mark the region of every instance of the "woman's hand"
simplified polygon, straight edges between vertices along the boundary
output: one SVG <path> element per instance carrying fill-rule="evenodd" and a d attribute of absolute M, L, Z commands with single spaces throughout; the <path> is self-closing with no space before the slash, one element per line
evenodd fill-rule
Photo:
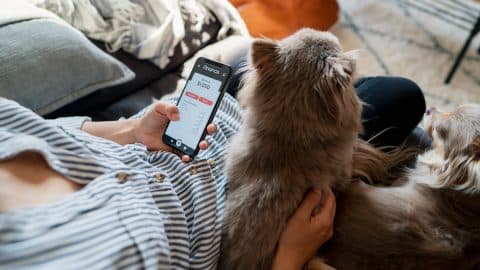
<path fill-rule="evenodd" d="M 90 134 L 110 140 L 122 145 L 138 142 L 146 145 L 149 150 L 163 150 L 178 154 L 184 162 L 188 162 L 192 159 L 187 155 L 182 155 L 170 147 L 163 143 L 162 137 L 169 120 L 176 121 L 180 118 L 179 112 L 177 106 L 159 101 L 152 105 L 142 118 L 136 119 L 129 119 L 116 121 L 94 122 L 84 122 L 81 129 Z M 210 123 L 207 127 L 207 133 L 210 135 L 216 132 L 216 126 Z M 204 140 L 199 143 L 199 148 L 203 150 L 208 147 L 208 143 Z"/>
<path fill-rule="evenodd" d="M 314 213 L 321 200 L 321 196 L 319 192 L 311 191 L 306 196 L 303 201 L 289 221 L 280 238 L 277 250 L 272 267 L 273 270 L 281 269 L 286 270 L 300 270 L 315 254 L 322 245 L 332 237 L 333 233 L 333 223 L 336 209 L 335 196 L 331 191 L 326 195 L 325 204 L 318 213 Z"/>
<path fill-rule="evenodd" d="M 169 120 L 172 121 L 178 121 L 180 117 L 179 111 L 176 105 L 158 101 L 152 105 L 151 109 L 147 111 L 143 117 L 137 120 L 134 135 L 135 141 L 146 145 L 149 150 L 160 150 L 167 151 L 178 154 L 184 162 L 188 162 L 192 159 L 187 155 L 182 155 L 171 147 L 163 143 L 162 137 Z M 207 127 L 207 132 L 210 136 L 216 132 L 216 126 L 210 123 Z M 202 151 L 208 148 L 208 144 L 206 140 L 204 140 L 199 143 L 199 147 Z"/>

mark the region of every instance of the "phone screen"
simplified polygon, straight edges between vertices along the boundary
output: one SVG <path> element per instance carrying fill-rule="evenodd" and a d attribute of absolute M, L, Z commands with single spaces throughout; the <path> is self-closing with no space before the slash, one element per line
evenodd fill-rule
<path fill-rule="evenodd" d="M 164 139 L 166 143 L 176 148 L 182 152 L 191 155 L 196 151 L 199 142 L 204 134 L 207 125 L 212 116 L 218 102 L 221 97 L 224 84 L 228 78 L 229 73 L 220 73 L 209 76 L 207 69 L 203 70 L 200 68 L 208 64 L 204 63 L 202 65 L 197 64 L 198 68 L 194 70 L 186 84 L 182 94 L 177 104 L 180 114 L 180 120 L 169 122 L 165 134 Z"/>

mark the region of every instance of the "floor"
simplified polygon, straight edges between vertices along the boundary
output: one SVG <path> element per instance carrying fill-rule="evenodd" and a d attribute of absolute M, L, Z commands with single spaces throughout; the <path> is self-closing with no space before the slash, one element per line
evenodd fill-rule
<path fill-rule="evenodd" d="M 463 44 L 469 32 L 465 29 L 450 24 L 441 19 L 442 14 L 429 14 L 408 5 L 409 0 L 338 0 L 341 7 L 341 19 L 331 30 L 338 36 L 345 50 L 360 49 L 360 55 L 358 63 L 358 70 L 359 76 L 387 75 L 408 77 L 417 82 L 424 91 L 427 101 L 427 105 L 448 109 L 460 104 L 469 103 L 480 103 L 480 55 L 475 51 L 480 45 L 480 34 L 475 39 L 459 69 L 449 85 L 444 84 L 444 80 L 453 62 L 454 58 Z M 480 4 L 475 4 L 469 0 L 441 0 L 445 2 L 460 1 L 471 10 L 480 14 Z"/>

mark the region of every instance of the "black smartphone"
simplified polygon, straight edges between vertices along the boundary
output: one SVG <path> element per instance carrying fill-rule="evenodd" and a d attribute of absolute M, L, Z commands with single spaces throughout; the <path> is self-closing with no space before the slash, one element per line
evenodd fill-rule
<path fill-rule="evenodd" d="M 194 159 L 199 150 L 199 142 L 204 139 L 207 132 L 206 128 L 208 124 L 212 122 L 213 118 L 228 85 L 231 75 L 232 70 L 230 66 L 201 57 L 195 62 L 194 67 L 188 78 L 185 86 L 177 103 L 180 114 L 180 120 L 176 121 L 169 121 L 162 138 L 164 143 L 185 154 Z"/>

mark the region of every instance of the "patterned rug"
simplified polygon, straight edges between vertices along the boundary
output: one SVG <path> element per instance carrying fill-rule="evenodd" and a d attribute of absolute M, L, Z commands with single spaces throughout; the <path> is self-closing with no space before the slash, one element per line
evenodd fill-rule
<path fill-rule="evenodd" d="M 480 104 L 480 56 L 476 51 L 480 44 L 480 33 L 474 40 L 452 81 L 449 85 L 444 84 L 445 78 L 468 35 L 473 24 L 466 20 L 467 13 L 480 15 L 480 4 L 476 4 L 470 0 L 430 0 L 431 4 L 426 0 L 338 0 L 341 7 L 341 20 L 333 27 L 332 32 L 338 36 L 345 50 L 360 49 L 360 57 L 358 63 L 358 72 L 360 76 L 388 75 L 408 77 L 418 83 L 425 93 L 427 101 L 427 106 L 435 106 L 448 109 L 459 104 L 476 102 Z M 444 13 L 437 5 L 442 5 L 452 12 Z"/>

